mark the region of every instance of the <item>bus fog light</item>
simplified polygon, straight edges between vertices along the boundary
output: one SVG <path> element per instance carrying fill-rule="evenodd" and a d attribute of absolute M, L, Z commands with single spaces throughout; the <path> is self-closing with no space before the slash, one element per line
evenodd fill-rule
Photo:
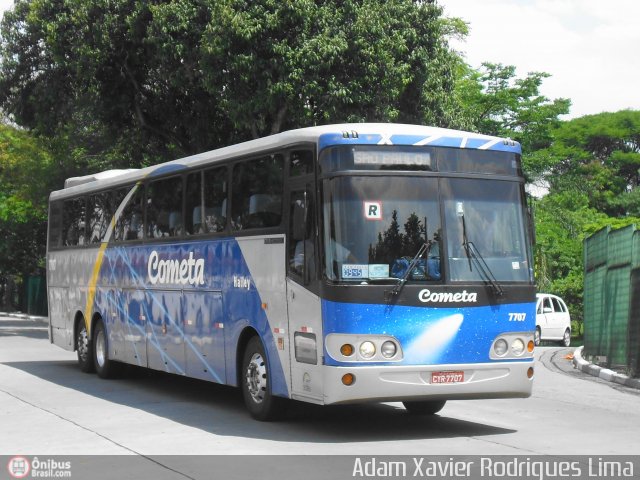
<path fill-rule="evenodd" d="M 381 348 L 381 352 L 382 354 L 385 358 L 391 358 L 395 356 L 397 351 L 397 348 L 394 342 L 390 341 L 386 341 L 382 344 Z"/>
<path fill-rule="evenodd" d="M 353 374 L 349 373 L 342 375 L 342 383 L 347 386 L 348 386 L 352 385 L 355 381 L 355 377 Z"/>
<path fill-rule="evenodd" d="M 376 351 L 375 345 L 371 342 L 370 341 L 366 341 L 361 344 L 360 345 L 359 349 L 360 355 L 364 358 L 368 359 L 373 357 L 375 355 Z"/>
<path fill-rule="evenodd" d="M 495 342 L 494 347 L 494 351 L 497 356 L 501 357 L 505 355 L 507 353 L 508 349 L 508 345 L 505 339 L 499 339 Z"/>
<path fill-rule="evenodd" d="M 511 345 L 511 349 L 512 353 L 516 356 L 520 356 L 524 353 L 525 349 L 525 345 L 524 341 L 518 338 L 513 341 Z"/>

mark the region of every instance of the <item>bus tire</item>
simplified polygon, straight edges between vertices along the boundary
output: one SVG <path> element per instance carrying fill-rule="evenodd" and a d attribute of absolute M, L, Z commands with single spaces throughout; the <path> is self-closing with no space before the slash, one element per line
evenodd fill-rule
<path fill-rule="evenodd" d="M 109 360 L 108 337 L 103 322 L 99 320 L 94 324 L 93 341 L 93 357 L 95 369 L 98 376 L 105 379 L 115 377 L 119 370 L 119 364 L 110 359 Z"/>
<path fill-rule="evenodd" d="M 93 349 L 93 343 L 88 335 L 84 319 L 80 319 L 76 331 L 76 347 L 78 363 L 82 372 L 87 373 L 94 373 L 95 371 Z"/>
<path fill-rule="evenodd" d="M 408 401 L 402 402 L 407 412 L 413 415 L 433 415 L 437 413 L 445 406 L 446 400 L 432 400 L 430 401 Z"/>
<path fill-rule="evenodd" d="M 283 410 L 283 405 L 284 399 L 272 395 L 271 390 L 271 377 L 264 348 L 258 336 L 253 336 L 248 342 L 243 355 L 241 375 L 241 387 L 245 404 L 249 412 L 254 419 L 261 421 L 270 421 L 279 417 Z"/>

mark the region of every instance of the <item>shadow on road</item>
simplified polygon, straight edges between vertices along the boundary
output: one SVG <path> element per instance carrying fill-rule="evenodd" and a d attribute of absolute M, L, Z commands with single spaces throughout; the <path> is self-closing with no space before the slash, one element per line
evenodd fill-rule
<path fill-rule="evenodd" d="M 265 423 L 252 420 L 245 409 L 239 389 L 129 366 L 120 379 L 102 380 L 96 376 L 80 372 L 74 361 L 5 362 L 6 365 L 70 389 L 114 403 L 133 408 L 218 435 L 275 440 L 275 441 L 321 443 L 368 442 L 465 437 L 510 434 L 513 430 L 447 417 L 447 406 L 438 416 L 420 417 L 408 415 L 401 405 L 377 404 L 334 406 L 325 407 L 291 401 L 285 418 L 279 422 Z"/>

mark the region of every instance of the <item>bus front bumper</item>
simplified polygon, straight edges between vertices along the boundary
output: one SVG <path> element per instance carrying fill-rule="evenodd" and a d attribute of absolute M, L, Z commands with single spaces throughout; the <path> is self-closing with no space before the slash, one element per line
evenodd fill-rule
<path fill-rule="evenodd" d="M 533 379 L 533 359 L 526 361 L 493 363 L 416 366 L 364 366 L 344 367 L 324 366 L 324 404 L 357 403 L 369 402 L 473 399 L 502 398 L 525 398 L 531 396 Z M 342 378 L 347 374 L 352 374 L 355 379 L 351 385 L 345 385 Z"/>

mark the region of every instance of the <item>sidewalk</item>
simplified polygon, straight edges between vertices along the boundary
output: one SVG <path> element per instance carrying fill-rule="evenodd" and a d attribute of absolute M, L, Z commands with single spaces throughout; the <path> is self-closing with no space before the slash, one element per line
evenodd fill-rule
<path fill-rule="evenodd" d="M 573 364 L 575 368 L 583 372 L 602 379 L 606 381 L 617 383 L 624 386 L 633 388 L 640 389 L 640 379 L 636 378 L 632 378 L 609 369 L 598 366 L 589 362 L 582 357 L 583 345 L 575 350 L 573 358 Z"/>

